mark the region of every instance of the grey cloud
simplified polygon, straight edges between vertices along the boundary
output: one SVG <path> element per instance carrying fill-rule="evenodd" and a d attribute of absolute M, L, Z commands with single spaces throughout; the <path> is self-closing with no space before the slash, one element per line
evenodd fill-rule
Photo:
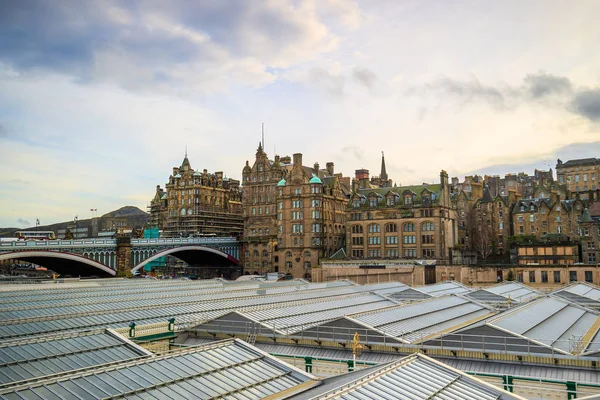
<path fill-rule="evenodd" d="M 556 163 L 559 158 L 564 162 L 571 159 L 575 159 L 596 157 L 600 152 L 600 141 L 595 142 L 570 144 L 559 148 L 555 150 L 549 155 L 545 155 L 536 160 L 534 154 L 530 157 L 533 161 L 523 163 L 503 164 L 496 164 L 483 167 L 473 171 L 466 171 L 463 175 L 470 175 L 474 174 L 483 175 L 498 175 L 503 176 L 507 173 L 513 173 L 524 172 L 531 175 L 535 169 L 546 170 L 551 168 L 555 171 Z"/>
<path fill-rule="evenodd" d="M 570 80 L 565 77 L 561 77 L 549 74 L 541 73 L 537 74 L 529 74 L 524 79 L 525 89 L 530 96 L 534 98 L 540 98 L 556 94 L 560 95 L 569 94 L 572 92 L 572 86 Z"/>
<path fill-rule="evenodd" d="M 324 87 L 328 93 L 334 96 L 338 97 L 342 97 L 344 94 L 345 79 L 343 76 L 330 74 L 329 72 L 322 68 L 314 67 L 309 72 L 309 79 L 311 83 L 319 85 Z"/>
<path fill-rule="evenodd" d="M 353 71 L 353 76 L 355 80 L 362 84 L 367 88 L 372 89 L 376 81 L 376 74 L 372 71 L 366 68 L 362 68 L 356 67 Z"/>
<path fill-rule="evenodd" d="M 20 217 L 17 221 L 17 223 L 20 225 L 29 226 L 32 224 L 27 220 L 25 220 L 21 218 Z"/>
<path fill-rule="evenodd" d="M 0 124 L 0 138 L 4 138 L 8 137 L 8 132 L 4 125 Z"/>
<path fill-rule="evenodd" d="M 168 3 L 157 0 L 121 2 L 84 2 L 75 7 L 69 2 L 53 2 L 49 0 L 21 0 L 2 3 L 0 14 L 0 60 L 19 72 L 49 71 L 67 74 L 80 83 L 99 81 L 115 82 L 127 88 L 138 89 L 144 86 L 153 88 L 200 87 L 220 78 L 229 83 L 229 73 L 245 83 L 267 82 L 264 76 L 268 67 L 279 67 L 312 58 L 315 54 L 327 50 L 334 42 L 334 37 L 316 14 L 311 14 L 301 5 L 285 2 L 251 2 L 243 0 L 231 0 L 200 2 L 177 0 Z"/>
<path fill-rule="evenodd" d="M 546 103 L 547 107 L 554 106 L 564 107 L 569 111 L 582 116 L 594 122 L 600 121 L 600 89 L 575 89 L 573 83 L 566 77 L 557 76 L 541 72 L 541 73 L 526 75 L 521 86 L 517 87 L 513 86 L 495 87 L 485 85 L 475 78 L 465 81 L 444 77 L 420 87 L 412 87 L 405 93 L 412 96 L 419 95 L 426 97 L 431 94 L 448 96 L 454 98 L 464 105 L 469 103 L 484 102 L 496 108 L 510 108 L 528 101 L 537 100 L 553 97 L 555 101 Z M 419 121 L 423 119 L 429 109 L 425 107 L 418 112 Z"/>
<path fill-rule="evenodd" d="M 460 102 L 464 104 L 480 101 L 484 101 L 495 107 L 500 108 L 504 106 L 504 96 L 499 89 L 489 86 L 483 85 L 478 79 L 474 78 L 468 81 L 463 81 L 455 80 L 447 77 L 443 77 L 426 86 L 426 90 L 432 92 L 441 92 L 449 95 L 455 98 Z"/>
<path fill-rule="evenodd" d="M 591 121 L 600 122 L 600 89 L 593 89 L 580 92 L 575 95 L 568 108 L 572 111 L 585 117 L 591 120 Z"/>
<path fill-rule="evenodd" d="M 354 146 L 346 146 L 341 149 L 341 152 L 345 154 L 349 154 L 357 159 L 362 161 L 364 156 L 363 155 L 363 151 L 361 148 Z"/>

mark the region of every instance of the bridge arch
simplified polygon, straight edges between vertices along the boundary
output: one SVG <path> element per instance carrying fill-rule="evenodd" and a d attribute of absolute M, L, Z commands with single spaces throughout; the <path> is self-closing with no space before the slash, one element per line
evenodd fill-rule
<path fill-rule="evenodd" d="M 116 276 L 116 271 L 105 265 L 90 258 L 87 258 L 79 254 L 47 250 L 25 250 L 21 251 L 17 251 L 4 253 L 0 253 L 0 260 L 18 259 L 31 262 L 40 265 L 44 266 L 44 260 L 64 261 L 67 264 L 74 264 L 72 263 L 82 264 L 88 267 L 86 272 L 90 271 L 90 268 L 98 270 L 112 276 Z M 58 271 L 56 267 L 49 267 L 54 271 L 62 273 L 70 273 L 77 274 L 77 271 L 72 271 L 69 269 L 62 268 Z"/>
<path fill-rule="evenodd" d="M 147 264 L 161 257 L 168 255 L 175 254 L 180 252 L 199 251 L 211 253 L 221 257 L 236 265 L 239 265 L 239 260 L 228 254 L 220 250 L 215 248 L 197 245 L 187 245 L 163 250 L 155 253 L 151 256 L 133 267 L 131 271 L 134 272 L 138 270 Z"/>

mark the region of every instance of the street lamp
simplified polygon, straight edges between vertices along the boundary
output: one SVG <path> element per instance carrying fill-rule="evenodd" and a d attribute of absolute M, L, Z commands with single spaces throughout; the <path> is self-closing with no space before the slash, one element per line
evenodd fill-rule
<path fill-rule="evenodd" d="M 37 217 L 36 219 L 36 231 L 37 233 L 40 223 L 40 221 Z"/>
<path fill-rule="evenodd" d="M 74 218 L 75 228 L 75 232 L 74 239 L 77 239 L 78 232 L 77 227 L 78 217 L 77 214 Z"/>

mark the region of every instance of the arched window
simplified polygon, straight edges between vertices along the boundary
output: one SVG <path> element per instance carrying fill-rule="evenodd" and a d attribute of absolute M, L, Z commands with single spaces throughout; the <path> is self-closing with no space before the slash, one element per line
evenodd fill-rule
<path fill-rule="evenodd" d="M 254 257 L 258 257 L 259 255 L 258 251 L 256 250 L 254 250 L 253 255 Z"/>
<path fill-rule="evenodd" d="M 368 232 L 371 233 L 379 233 L 380 231 L 380 226 L 377 224 L 370 224 L 368 227 Z"/>
<path fill-rule="evenodd" d="M 415 227 L 414 223 L 405 223 L 403 226 L 403 231 L 406 232 L 413 232 L 415 231 Z"/>
<path fill-rule="evenodd" d="M 183 207 L 180 211 L 181 216 L 185 216 L 186 214 L 186 209 L 184 208 Z"/>

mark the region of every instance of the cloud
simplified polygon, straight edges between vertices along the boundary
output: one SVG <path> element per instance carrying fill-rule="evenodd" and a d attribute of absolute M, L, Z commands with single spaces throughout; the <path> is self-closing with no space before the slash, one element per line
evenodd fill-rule
<path fill-rule="evenodd" d="M 426 93 L 430 93 L 446 95 L 455 99 L 463 105 L 482 101 L 496 108 L 504 108 L 504 96 L 500 90 L 491 86 L 484 85 L 474 76 L 469 80 L 457 80 L 447 77 L 442 77 L 430 83 L 425 85 L 424 89 Z"/>
<path fill-rule="evenodd" d="M 341 97 L 344 95 L 345 77 L 340 75 L 333 74 L 322 68 L 318 67 L 315 67 L 310 70 L 308 74 L 310 82 L 324 87 L 327 92 L 331 95 L 337 97 Z"/>
<path fill-rule="evenodd" d="M 433 94 L 437 107 L 445 105 L 444 98 L 448 97 L 457 100 L 462 106 L 483 103 L 498 109 L 512 109 L 518 106 L 533 104 L 532 101 L 545 106 L 559 108 L 582 116 L 594 122 L 600 121 L 600 89 L 575 89 L 573 84 L 569 78 L 540 72 L 535 74 L 528 74 L 524 77 L 522 86 L 510 86 L 506 85 L 497 87 L 484 85 L 475 77 L 469 80 L 459 80 L 447 77 L 443 77 L 428 83 L 407 89 L 406 95 L 420 96 L 427 102 Z M 421 120 L 427 114 L 428 108 L 424 106 L 418 113 Z M 538 102 L 536 101 L 551 98 L 551 102 Z"/>
<path fill-rule="evenodd" d="M 342 153 L 351 155 L 351 156 L 360 161 L 364 160 L 364 151 L 362 148 L 355 146 L 346 146 L 341 149 Z"/>
<path fill-rule="evenodd" d="M 16 220 L 19 225 L 26 226 L 31 226 L 31 223 L 27 220 L 20 218 Z"/>
<path fill-rule="evenodd" d="M 8 137 L 8 132 L 4 125 L 0 124 L 0 138 L 4 138 Z"/>
<path fill-rule="evenodd" d="M 189 92 L 203 92 L 222 91 L 233 83 L 260 87 L 275 81 L 273 74 L 266 71 L 270 68 L 287 68 L 294 64 L 311 60 L 320 54 L 335 50 L 339 40 L 326 23 L 336 19 L 343 25 L 356 25 L 357 7 L 343 7 L 333 0 L 320 7 L 310 0 L 296 2 L 251 2 L 240 0 L 209 2 L 173 1 L 168 4 L 160 1 L 84 3 L 76 7 L 64 2 L 23 0 L 4 4 L 0 17 L 0 35 L 6 40 L 0 41 L 0 60 L 19 72 L 33 73 L 47 71 L 71 76 L 81 82 L 111 82 L 131 90 L 151 90 L 170 91 L 183 88 Z"/>
<path fill-rule="evenodd" d="M 570 94 L 572 90 L 572 86 L 570 80 L 565 77 L 560 77 L 550 74 L 540 73 L 538 74 L 528 74 L 524 79 L 525 91 L 533 98 L 540 98 L 556 94 L 561 95 Z"/>
<path fill-rule="evenodd" d="M 367 88 L 372 89 L 376 81 L 376 76 L 374 72 L 366 68 L 362 68 L 356 67 L 353 71 L 353 76 L 355 80 L 362 84 Z"/>
<path fill-rule="evenodd" d="M 576 94 L 570 103 L 569 108 L 572 111 L 585 117 L 594 122 L 600 122 L 600 89 L 594 89 L 592 90 L 588 90 L 582 91 Z"/>
<path fill-rule="evenodd" d="M 544 170 L 555 169 L 559 157 L 564 162 L 573 159 L 589 158 L 596 157 L 600 150 L 600 141 L 594 141 L 596 142 L 574 143 L 559 147 L 546 154 L 529 154 L 523 157 L 522 163 L 518 161 L 511 163 L 495 164 L 483 167 L 471 172 L 464 173 L 467 175 L 473 174 L 484 175 L 498 175 L 503 176 L 508 173 L 513 173 L 524 172 L 531 175 L 535 169 Z"/>

